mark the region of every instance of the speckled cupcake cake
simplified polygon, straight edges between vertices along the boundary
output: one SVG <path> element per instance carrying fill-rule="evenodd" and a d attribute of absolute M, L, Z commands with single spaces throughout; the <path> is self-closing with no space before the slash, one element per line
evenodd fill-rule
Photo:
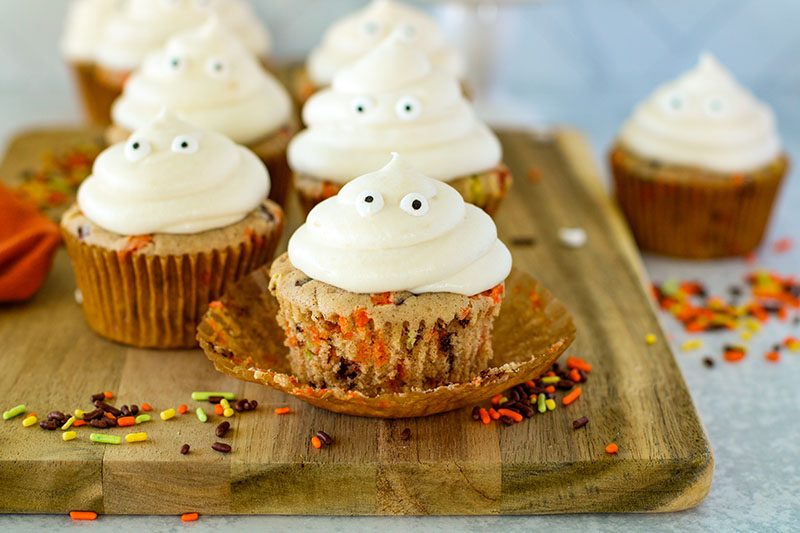
<path fill-rule="evenodd" d="M 762 239 L 778 189 L 788 167 L 788 157 L 782 150 L 772 111 L 736 82 L 727 70 L 710 54 L 704 54 L 695 68 L 675 80 L 660 87 L 646 100 L 638 105 L 622 129 L 609 157 L 615 181 L 617 198 L 641 248 L 663 254 L 693 258 L 710 258 L 744 254 L 753 250 Z"/>
<path fill-rule="evenodd" d="M 272 264 L 269 289 L 279 302 L 278 323 L 285 331 L 293 373 L 316 387 L 337 387 L 369 395 L 429 388 L 470 379 L 486 367 L 492 355 L 491 328 L 500 308 L 506 278 L 511 269 L 511 255 L 498 238 L 493 220 L 481 210 L 465 202 L 451 186 L 424 176 L 396 154 L 382 170 L 363 175 L 344 186 L 338 195 L 317 205 L 289 242 L 289 250 Z"/>
<path fill-rule="evenodd" d="M 303 205 L 308 208 L 333 195 L 348 181 L 386 164 L 392 151 L 399 151 L 416 168 L 429 177 L 444 181 L 457 190 L 466 201 L 480 207 L 490 214 L 494 214 L 511 186 L 511 174 L 502 161 L 502 149 L 497 137 L 475 115 L 470 105 L 463 96 L 455 78 L 433 67 L 423 50 L 407 42 L 401 34 L 394 34 L 356 63 L 339 71 L 334 78 L 332 87 L 316 93 L 303 108 L 303 119 L 308 127 L 291 140 L 288 151 L 289 164 L 294 172 L 295 185 Z"/>
<path fill-rule="evenodd" d="M 100 153 L 91 173 L 78 190 L 78 201 L 62 217 L 61 228 L 83 298 L 83 308 L 89 325 L 99 334 L 112 340 L 143 347 L 172 348 L 195 346 L 195 328 L 210 301 L 216 300 L 228 284 L 270 261 L 283 229 L 283 214 L 279 206 L 266 199 L 270 179 L 262 162 L 252 152 L 217 133 L 202 130 L 165 113 L 137 130 L 125 143 L 115 145 Z"/>
<path fill-rule="evenodd" d="M 141 67 L 134 72 L 126 84 L 122 96 L 115 101 L 112 110 L 113 125 L 108 128 L 106 138 L 111 143 L 124 141 L 130 133 L 155 117 L 163 106 L 201 128 L 217 131 L 252 150 L 268 167 L 272 184 L 270 199 L 283 205 L 292 176 L 285 157 L 289 139 L 298 128 L 290 97 L 285 89 L 241 43 L 239 39 L 212 17 L 202 26 L 172 37 L 163 48 L 148 56 Z"/>

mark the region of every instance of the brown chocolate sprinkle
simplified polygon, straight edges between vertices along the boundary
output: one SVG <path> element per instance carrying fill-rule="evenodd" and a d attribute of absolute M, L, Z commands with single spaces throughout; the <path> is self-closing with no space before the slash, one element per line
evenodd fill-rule
<path fill-rule="evenodd" d="M 411 437 L 412 433 L 410 429 L 411 428 L 406 427 L 401 433 L 399 438 L 403 441 L 408 441 Z"/>
<path fill-rule="evenodd" d="M 474 421 L 479 421 L 480 419 L 480 408 L 479 406 L 475 406 L 472 411 L 471 416 Z"/>
<path fill-rule="evenodd" d="M 83 414 L 83 420 L 87 421 L 100 418 L 104 416 L 104 413 L 102 409 L 96 409 L 94 410 Z"/>
<path fill-rule="evenodd" d="M 514 420 L 509 417 L 504 415 L 505 416 L 501 416 L 500 420 L 507 426 L 513 425 L 514 424 Z"/>
<path fill-rule="evenodd" d="M 222 397 L 220 396 L 209 396 L 208 398 L 208 402 L 214 404 L 219 404 L 222 399 Z"/>
<path fill-rule="evenodd" d="M 190 449 L 190 445 L 188 444 L 183 444 L 180 450 L 180 452 L 182 455 L 186 455 L 188 453 Z"/>
<path fill-rule="evenodd" d="M 47 415 L 47 419 L 50 420 L 54 419 L 59 420 L 66 420 L 66 416 L 63 412 L 57 411 L 53 411 Z"/>
<path fill-rule="evenodd" d="M 715 365 L 715 361 L 710 357 L 704 357 L 703 359 L 703 363 L 705 366 L 710 368 L 714 366 Z"/>
<path fill-rule="evenodd" d="M 105 395 L 104 392 L 100 392 L 91 396 L 91 400 L 92 402 L 101 401 L 105 399 Z"/>
<path fill-rule="evenodd" d="M 230 427 L 230 423 L 227 421 L 223 421 L 216 427 L 215 432 L 216 436 L 222 439 Z"/>
<path fill-rule="evenodd" d="M 101 401 L 94 402 L 95 407 L 96 407 L 112 414 L 115 416 L 119 416 L 123 413 L 115 407 L 110 405 L 105 402 Z"/>
<path fill-rule="evenodd" d="M 136 416 L 139 412 L 139 406 L 135 404 L 132 404 L 129 409 L 132 416 Z"/>
<path fill-rule="evenodd" d="M 229 453 L 231 450 L 231 446 L 227 444 L 219 442 L 216 442 L 211 445 L 211 449 L 224 453 Z"/>
<path fill-rule="evenodd" d="M 331 445 L 333 441 L 332 437 L 324 431 L 321 430 L 316 433 L 316 436 L 326 445 Z"/>
<path fill-rule="evenodd" d="M 123 416 L 131 416 L 131 412 L 129 406 L 127 405 L 123 405 L 120 409 L 121 412 Z"/>
<path fill-rule="evenodd" d="M 44 420 L 39 422 L 40 427 L 47 430 L 55 430 L 60 425 L 54 420 Z"/>
<path fill-rule="evenodd" d="M 93 419 L 89 421 L 89 424 L 93 427 L 101 429 L 104 429 L 108 427 L 107 418 L 103 417 L 105 418 L 97 419 Z"/>
<path fill-rule="evenodd" d="M 521 236 L 517 237 L 512 237 L 511 242 L 512 246 L 534 246 L 536 243 L 536 239 L 531 236 Z"/>
<path fill-rule="evenodd" d="M 588 417 L 584 416 L 574 421 L 572 425 L 574 429 L 578 429 L 586 425 L 589 421 Z"/>

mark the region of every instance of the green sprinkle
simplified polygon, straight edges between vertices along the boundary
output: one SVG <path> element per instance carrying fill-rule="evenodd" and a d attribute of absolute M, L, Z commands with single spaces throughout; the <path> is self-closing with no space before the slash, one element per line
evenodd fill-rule
<path fill-rule="evenodd" d="M 413 334 L 413 336 L 410 332 L 406 342 L 406 347 L 408 351 L 412 350 L 416 340 L 416 333 Z"/>
<path fill-rule="evenodd" d="M 121 444 L 121 438 L 120 436 L 104 434 L 92 433 L 90 436 L 90 440 L 97 443 L 116 444 Z"/>
<path fill-rule="evenodd" d="M 502 405 L 510 400 L 506 397 L 504 396 L 499 400 L 498 405 Z"/>
<path fill-rule="evenodd" d="M 562 379 L 558 376 L 547 376 L 541 378 L 542 383 L 549 384 L 553 384 L 557 383 Z"/>
<path fill-rule="evenodd" d="M 21 414 L 26 411 L 26 404 L 21 404 L 3 413 L 3 419 L 8 420 Z"/>
<path fill-rule="evenodd" d="M 208 419 L 206 414 L 202 407 L 198 407 L 196 411 L 197 419 L 198 417 L 199 421 L 205 423 Z"/>
<path fill-rule="evenodd" d="M 544 393 L 540 393 L 538 396 L 538 410 L 540 413 L 544 413 L 547 411 L 546 402 L 546 397 Z"/>
<path fill-rule="evenodd" d="M 218 396 L 225 399 L 230 400 L 236 400 L 236 395 L 232 392 L 192 392 L 191 396 L 192 400 L 199 401 L 203 401 L 208 400 L 209 397 L 214 396 Z"/>
<path fill-rule="evenodd" d="M 61 429 L 65 431 L 69 429 L 72 426 L 76 419 L 73 415 L 61 426 Z"/>
<path fill-rule="evenodd" d="M 135 419 L 135 424 L 140 424 L 144 422 L 148 422 L 152 420 L 150 415 L 145 413 L 146 414 L 142 414 L 138 415 Z"/>

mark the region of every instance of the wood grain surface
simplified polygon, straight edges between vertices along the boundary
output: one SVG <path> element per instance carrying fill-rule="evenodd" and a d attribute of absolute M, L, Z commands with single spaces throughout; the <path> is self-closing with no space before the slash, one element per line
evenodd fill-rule
<path fill-rule="evenodd" d="M 640 259 L 626 226 L 598 182 L 590 150 L 580 134 L 564 129 L 548 139 L 517 131 L 501 134 L 506 160 L 516 181 L 497 219 L 500 235 L 510 246 L 516 267 L 528 271 L 555 293 L 574 317 L 579 334 L 567 354 L 585 358 L 595 367 L 581 397 L 571 405 L 509 427 L 474 423 L 466 409 L 419 419 L 378 420 L 333 414 L 258 385 L 235 380 L 216 372 L 201 351 L 153 351 L 129 348 L 100 339 L 89 330 L 74 299 L 75 282 L 64 250 L 59 251 L 52 274 L 41 291 L 26 304 L 0 305 L 0 337 L 4 342 L 0 387 L 5 409 L 22 402 L 42 417 L 53 410 L 89 409 L 89 395 L 106 389 L 116 392 L 115 405 L 148 402 L 154 407 L 154 421 L 134 428 L 107 430 L 114 435 L 146 430 L 148 442 L 115 446 L 90 443 L 88 428 L 78 428 L 78 439 L 63 443 L 60 432 L 21 427 L 21 417 L 0 423 L 0 511 L 61 513 L 86 509 L 108 514 L 177 514 L 194 511 L 204 514 L 507 514 L 670 511 L 688 508 L 702 500 L 710 489 L 714 460 L 708 440 L 646 293 Z M 190 401 L 191 390 L 226 390 L 260 402 L 259 410 L 232 417 L 228 439 L 214 437 L 217 415 L 202 425 L 192 413 L 198 405 L 213 413 L 208 404 Z M 0 173 L 0 179 L 12 184 L 21 170 L 37 165 L 37 153 L 87 134 L 79 129 L 32 132 L 11 143 Z M 586 247 L 567 249 L 558 244 L 558 228 L 580 226 L 589 234 Z M 319 451 L 308 444 L 316 430 L 326 430 L 336 441 Z M 190 413 L 165 422 L 158 418 L 159 410 L 189 404 Z M 217 439 L 232 444 L 233 452 L 225 456 L 209 448 Z M 289 231 L 300 221 L 296 204 L 290 207 Z M 585 415 L 591 420 L 583 429 L 572 430 L 572 421 Z M 291 415 L 273 415 L 274 407 L 290 405 Z M 603 450 L 612 441 L 620 446 L 613 457 Z M 534 245 L 513 245 L 515 238 L 534 239 Z M 410 441 L 398 439 L 405 427 L 413 432 Z M 644 337 L 655 332 L 658 342 L 647 346 Z M 178 453 L 183 443 L 192 445 L 188 456 Z M 533 167 L 540 180 L 526 178 Z"/>

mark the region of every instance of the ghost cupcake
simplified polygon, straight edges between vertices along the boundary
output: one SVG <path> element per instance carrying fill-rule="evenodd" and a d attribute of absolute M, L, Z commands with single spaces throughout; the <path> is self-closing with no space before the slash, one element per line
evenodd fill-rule
<path fill-rule="evenodd" d="M 376 47 L 381 41 L 396 31 L 402 32 L 406 38 L 425 51 L 436 66 L 458 79 L 463 79 L 466 64 L 459 53 L 447 44 L 443 31 L 435 20 L 425 12 L 409 5 L 391 0 L 374 0 L 365 7 L 337 21 L 325 32 L 319 45 L 311 51 L 304 70 L 300 71 L 294 83 L 299 101 L 304 102 L 317 90 L 331 84 L 335 73 L 341 68 L 354 62 Z"/>
<path fill-rule="evenodd" d="M 414 166 L 427 176 L 447 182 L 469 202 L 492 214 L 496 211 L 511 185 L 511 174 L 501 161 L 502 151 L 498 138 L 475 115 L 452 76 L 434 67 L 422 50 L 396 33 L 354 64 L 339 71 L 330 88 L 317 92 L 303 108 L 303 119 L 308 127 L 291 140 L 288 151 L 289 164 L 294 173 L 296 188 L 303 204 L 308 208 L 334 194 L 349 180 L 387 164 L 391 151 L 399 151 Z"/>
<path fill-rule="evenodd" d="M 269 289 L 279 302 L 278 323 L 285 331 L 293 373 L 316 387 L 337 387 L 369 395 L 429 388 L 469 380 L 487 366 L 492 354 L 492 327 L 499 310 L 512 259 L 507 249 L 498 239 L 494 222 L 484 211 L 466 203 L 450 185 L 429 178 L 410 166 L 407 160 L 395 154 L 384 168 L 356 178 L 341 189 L 340 193 L 315 207 L 289 241 L 288 252 L 271 264 Z"/>
<path fill-rule="evenodd" d="M 618 200 L 642 249 L 680 257 L 707 258 L 744 254 L 753 250 L 761 241 L 779 185 L 788 167 L 788 156 L 783 152 L 772 111 L 738 83 L 711 54 L 702 54 L 697 66 L 675 80 L 657 88 L 649 98 L 638 105 L 623 127 L 609 155 Z"/>
<path fill-rule="evenodd" d="M 283 225 L 283 213 L 276 204 L 266 199 L 270 180 L 264 165 L 253 153 L 220 134 L 194 126 L 164 112 L 158 118 L 136 130 L 126 142 L 111 146 L 97 157 L 91 174 L 80 186 L 77 202 L 62 216 L 61 228 L 83 298 L 83 308 L 89 325 L 102 336 L 123 343 L 144 347 L 171 348 L 195 346 L 195 327 L 210 302 L 216 300 L 228 284 L 272 259 Z"/>
<path fill-rule="evenodd" d="M 266 62 L 272 41 L 267 31 L 245 0 L 126 0 L 99 24 L 81 30 L 90 34 L 99 33 L 92 41 L 91 50 L 87 57 L 91 58 L 92 83 L 97 85 L 96 92 L 103 91 L 102 101 L 98 103 L 97 116 L 100 124 L 109 124 L 110 103 L 119 95 L 129 74 L 139 66 L 148 54 L 162 47 L 169 37 L 179 32 L 202 25 L 209 15 L 213 14 L 240 39 L 253 54 Z M 84 21 L 85 14 L 79 13 L 73 19 Z M 106 106 L 100 110 L 101 102 Z"/>
<path fill-rule="evenodd" d="M 176 35 L 161 49 L 148 56 L 140 68 L 131 75 L 120 98 L 115 101 L 112 110 L 112 125 L 105 136 L 110 143 L 121 142 L 134 130 L 151 120 L 164 105 L 184 119 L 202 128 L 216 131 L 249 148 L 259 156 L 268 167 L 272 183 L 271 199 L 283 204 L 291 177 L 286 158 L 286 149 L 290 136 L 298 129 L 290 97 L 285 89 L 216 17 L 212 17 L 202 26 Z"/>

